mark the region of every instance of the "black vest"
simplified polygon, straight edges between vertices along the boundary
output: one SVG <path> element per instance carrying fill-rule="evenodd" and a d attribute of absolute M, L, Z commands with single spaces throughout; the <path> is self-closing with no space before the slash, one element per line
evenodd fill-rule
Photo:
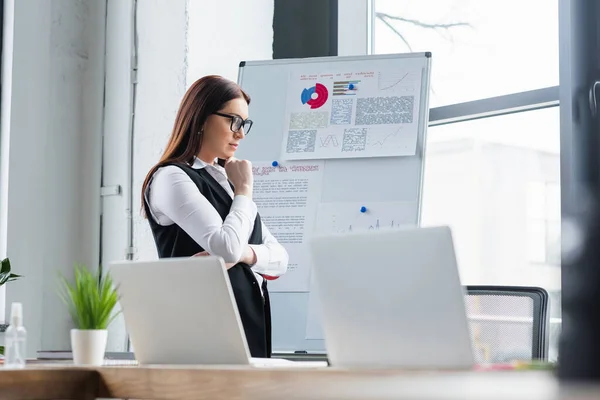
<path fill-rule="evenodd" d="M 249 265 L 243 263 L 239 263 L 229 269 L 228 273 L 249 348 L 252 357 L 271 357 L 271 328 L 269 298 L 265 279 L 262 285 L 264 296 L 261 296 L 261 292 L 255 276 Z M 159 258 L 178 257 L 189 257 L 205 250 L 194 241 L 185 231 L 175 224 L 164 226 L 157 223 L 152 217 L 147 204 L 144 204 L 149 223 L 153 234 Z M 224 220 L 229 212 L 233 201 L 229 195 L 217 181 L 204 169 L 194 169 L 187 165 L 181 164 L 170 164 L 181 168 L 192 180 L 200 191 L 213 206 Z M 248 244 L 262 244 L 262 233 L 260 216 L 257 214 L 253 230 L 249 238 Z"/>

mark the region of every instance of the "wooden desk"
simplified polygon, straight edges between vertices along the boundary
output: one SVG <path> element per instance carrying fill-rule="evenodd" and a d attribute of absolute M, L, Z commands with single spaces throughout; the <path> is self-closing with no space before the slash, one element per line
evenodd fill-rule
<path fill-rule="evenodd" d="M 59 366 L 33 366 L 23 370 L 0 370 L 0 396 L 1 400 L 62 399 L 124 398 L 153 400 L 222 399 L 350 399 L 395 399 L 414 399 L 553 400 L 600 400 L 600 386 L 590 387 L 570 385 L 559 385 L 551 373 L 538 371 L 508 372 L 440 372 L 350 371 L 335 369 L 264 369 L 240 367 L 221 368 L 164 366 L 156 367 L 117 367 L 83 368 Z"/>

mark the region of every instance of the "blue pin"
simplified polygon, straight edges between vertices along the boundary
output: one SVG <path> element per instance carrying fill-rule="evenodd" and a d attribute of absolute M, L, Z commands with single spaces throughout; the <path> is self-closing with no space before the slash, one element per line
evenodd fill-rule
<path fill-rule="evenodd" d="M 277 167 L 279 165 L 277 161 L 273 161 L 272 164 L 273 167 Z"/>
<path fill-rule="evenodd" d="M 364 206 L 363 205 L 360 209 L 361 214 L 362 213 L 365 213 L 367 210 L 368 209 Z"/>
<path fill-rule="evenodd" d="M 354 88 L 354 84 L 352 83 L 350 83 L 348 87 L 349 87 L 349 90 L 353 90 Z"/>

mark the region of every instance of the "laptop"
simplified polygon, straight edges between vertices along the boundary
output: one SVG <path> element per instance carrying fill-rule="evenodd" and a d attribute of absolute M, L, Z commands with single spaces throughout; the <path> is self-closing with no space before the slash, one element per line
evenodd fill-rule
<path fill-rule="evenodd" d="M 451 232 L 448 227 L 406 227 L 398 229 L 369 230 L 335 234 L 315 235 L 310 241 L 311 256 L 313 261 L 312 277 L 320 308 L 319 312 L 330 365 L 334 367 L 363 368 L 442 369 L 472 369 L 475 363 L 465 306 L 464 291 L 460 281 Z"/>
<path fill-rule="evenodd" d="M 110 271 L 120 297 L 120 304 L 135 356 L 139 364 L 247 365 L 260 367 L 281 366 L 305 367 L 326 366 L 327 362 L 295 362 L 282 359 L 255 358 L 251 357 L 223 258 L 208 256 L 206 257 L 174 258 L 146 261 L 119 261 L 110 264 Z"/>

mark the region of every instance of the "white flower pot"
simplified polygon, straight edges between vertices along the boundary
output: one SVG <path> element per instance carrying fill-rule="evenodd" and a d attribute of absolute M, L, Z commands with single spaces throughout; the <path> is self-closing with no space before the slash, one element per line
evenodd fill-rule
<path fill-rule="evenodd" d="M 103 365 L 108 334 L 108 330 L 87 330 L 71 329 L 71 344 L 74 364 L 79 365 L 91 365 L 98 366 Z"/>

